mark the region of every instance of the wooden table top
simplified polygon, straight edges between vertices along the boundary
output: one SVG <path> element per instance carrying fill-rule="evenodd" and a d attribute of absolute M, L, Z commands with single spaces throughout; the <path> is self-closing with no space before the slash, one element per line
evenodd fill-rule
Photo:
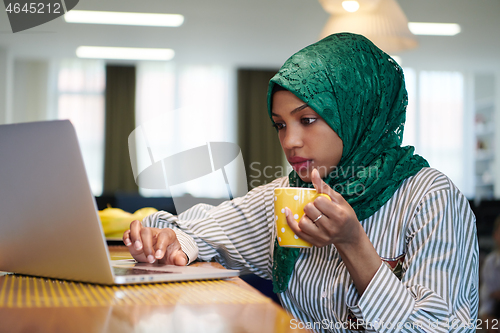
<path fill-rule="evenodd" d="M 280 307 L 239 278 L 232 278 L 217 280 L 162 283 L 121 286 L 105 286 L 16 275 L 1 275 L 0 280 L 0 332 L 176 332 L 296 332 L 301 330 L 291 328 L 291 317 Z M 111 259 L 120 259 L 131 258 L 125 247 L 110 246 Z M 193 265 L 222 267 L 215 263 L 196 263 Z"/>

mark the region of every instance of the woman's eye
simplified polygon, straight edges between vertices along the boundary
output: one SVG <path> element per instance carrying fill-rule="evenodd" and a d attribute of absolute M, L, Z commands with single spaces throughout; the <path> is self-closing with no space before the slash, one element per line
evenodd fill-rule
<path fill-rule="evenodd" d="M 278 130 L 280 130 L 284 128 L 286 126 L 282 123 L 274 123 L 273 126 L 274 127 Z"/>
<path fill-rule="evenodd" d="M 315 118 L 302 118 L 301 120 L 302 124 L 307 125 L 314 123 L 317 119 Z"/>

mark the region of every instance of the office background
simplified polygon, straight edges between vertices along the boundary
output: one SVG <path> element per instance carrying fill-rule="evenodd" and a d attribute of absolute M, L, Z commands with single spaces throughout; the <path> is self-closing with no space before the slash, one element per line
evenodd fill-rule
<path fill-rule="evenodd" d="M 180 114 L 156 142 L 159 152 L 162 141 L 180 137 L 188 145 L 190 135 L 204 131 L 215 140 L 238 142 L 242 149 L 246 163 L 259 162 L 253 170 L 247 165 L 247 184 L 252 188 L 287 173 L 277 140 L 271 145 L 273 134 L 268 122 L 263 97 L 268 78 L 295 51 L 315 41 L 329 17 L 317 0 L 257 0 L 253 1 L 203 0 L 180 1 L 150 0 L 146 1 L 82 0 L 74 9 L 90 10 L 178 13 L 185 16 L 184 24 L 177 28 L 169 28 L 71 24 L 60 18 L 30 30 L 12 34 L 5 11 L 0 11 L 0 124 L 51 119 L 71 118 L 79 134 L 92 187 L 96 196 L 133 193 L 138 190 L 133 182 L 123 137 L 137 126 L 187 106 L 204 111 L 207 117 L 194 122 L 190 115 Z M 437 168 L 446 173 L 477 207 L 485 207 L 500 198 L 500 41 L 500 0 L 398 0 L 409 21 L 456 23 L 461 24 L 462 32 L 453 37 L 418 36 L 418 48 L 397 54 L 405 71 L 410 98 L 405 136 L 405 144 L 411 144 Z M 75 50 L 80 45 L 135 47 L 166 47 L 175 50 L 175 58 L 167 62 L 111 61 L 76 59 Z M 202 187 L 187 184 L 181 192 L 197 197 L 218 197 L 210 185 Z M 169 196 L 168 190 L 140 190 L 141 196 Z M 486 214 L 489 222 L 497 212 L 486 207 L 478 215 Z M 112 93 L 113 77 L 119 88 L 128 82 L 128 89 Z M 112 143 L 117 136 L 114 131 L 122 131 L 122 142 Z M 264 176 L 261 169 L 268 165 L 272 166 Z M 261 112 L 259 118 L 244 118 Z M 119 77 L 128 69 L 134 69 L 124 77 Z M 109 110 L 114 102 L 115 112 Z"/>

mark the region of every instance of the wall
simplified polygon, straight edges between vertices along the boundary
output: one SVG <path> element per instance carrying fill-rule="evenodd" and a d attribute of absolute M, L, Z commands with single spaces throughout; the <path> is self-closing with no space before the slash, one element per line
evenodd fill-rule
<path fill-rule="evenodd" d="M 0 124 L 11 123 L 11 112 L 12 76 L 12 58 L 9 53 L 7 49 L 0 48 Z"/>
<path fill-rule="evenodd" d="M 10 119 L 13 123 L 21 122 L 28 122 L 55 119 L 57 114 L 56 93 L 56 89 L 54 89 L 56 69 L 52 62 L 47 60 L 31 60 L 17 59 L 13 61 L 12 98 L 12 113 Z"/>

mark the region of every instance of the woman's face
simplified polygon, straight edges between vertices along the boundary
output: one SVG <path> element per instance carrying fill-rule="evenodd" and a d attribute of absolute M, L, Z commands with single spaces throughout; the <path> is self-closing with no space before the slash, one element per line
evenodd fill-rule
<path fill-rule="evenodd" d="M 311 182 L 311 173 L 314 168 L 318 169 L 320 176 L 323 178 L 332 171 L 338 164 L 342 156 L 343 147 L 343 143 L 335 131 L 314 111 L 295 95 L 288 91 L 278 91 L 273 95 L 272 110 L 272 117 L 278 130 L 280 143 L 288 161 L 299 176 L 305 182 Z"/>

